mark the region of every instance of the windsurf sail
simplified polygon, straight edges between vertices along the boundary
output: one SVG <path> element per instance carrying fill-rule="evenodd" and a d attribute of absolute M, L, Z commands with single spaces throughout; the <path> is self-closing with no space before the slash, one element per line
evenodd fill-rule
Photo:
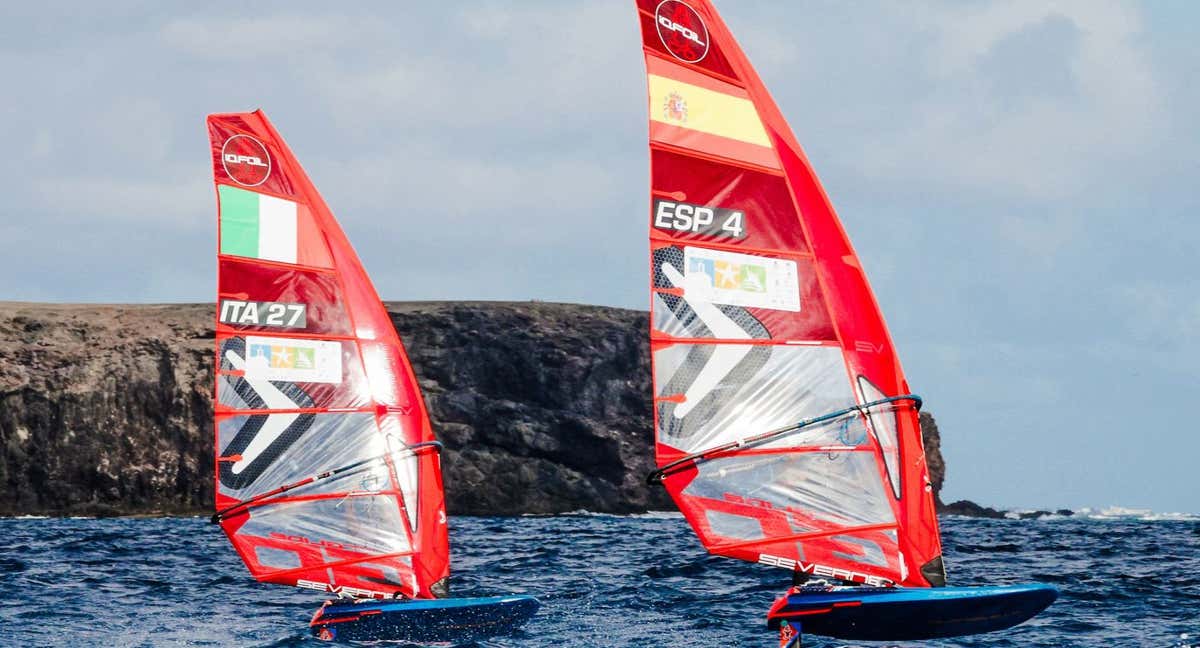
<path fill-rule="evenodd" d="M 637 0 L 647 75 L 651 177 L 650 233 L 652 340 L 657 470 L 650 481 L 662 481 L 709 552 L 827 578 L 874 585 L 937 586 L 945 583 L 934 503 L 918 420 L 919 398 L 911 394 L 883 319 L 858 258 L 800 146 L 753 68 L 709 0 Z"/>
<path fill-rule="evenodd" d="M 262 112 L 211 115 L 207 120 L 218 206 L 218 275 L 215 396 L 216 516 L 225 533 L 256 580 L 363 598 L 430 598 L 446 595 L 449 565 L 447 529 L 438 449 L 413 372 L 387 312 L 343 231 L 282 138 Z"/>

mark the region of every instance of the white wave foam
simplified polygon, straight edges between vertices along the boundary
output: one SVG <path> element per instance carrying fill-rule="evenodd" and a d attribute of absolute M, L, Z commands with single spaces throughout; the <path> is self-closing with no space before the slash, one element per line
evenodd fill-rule
<path fill-rule="evenodd" d="M 653 519 L 684 519 L 683 513 L 678 511 L 650 511 L 648 512 L 628 515 L 632 518 Z"/>
<path fill-rule="evenodd" d="M 1200 515 L 1191 513 L 1171 512 L 1155 512 L 1149 509 L 1130 508 L 1119 506 L 1110 506 L 1099 509 L 1083 508 L 1075 512 L 1075 517 L 1098 520 L 1127 520 L 1150 521 L 1200 521 Z"/>
<path fill-rule="evenodd" d="M 584 517 L 626 519 L 683 519 L 683 513 L 676 511 L 651 511 L 642 513 L 622 514 L 596 512 L 582 509 L 564 513 L 548 514 L 521 514 L 520 517 Z"/>
<path fill-rule="evenodd" d="M 1200 514 L 1176 512 L 1156 512 L 1149 509 L 1133 508 L 1118 506 L 1110 506 L 1101 508 L 1093 508 L 1087 507 L 1061 514 L 1062 508 L 1057 511 L 1048 511 L 1041 509 L 1001 509 L 1004 518 L 1010 520 L 1039 520 L 1044 521 L 1067 520 L 1124 521 L 1144 521 L 1148 522 L 1165 521 L 1200 521 Z M 975 516 L 949 515 L 946 517 L 970 519 Z"/>

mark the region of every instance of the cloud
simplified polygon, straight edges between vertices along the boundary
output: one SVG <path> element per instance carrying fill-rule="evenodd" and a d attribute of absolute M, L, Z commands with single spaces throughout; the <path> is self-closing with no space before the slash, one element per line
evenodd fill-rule
<path fill-rule="evenodd" d="M 785 23 L 778 8 L 728 13 L 736 33 L 785 109 L 802 140 L 825 171 L 844 170 L 863 182 L 913 198 L 923 192 L 970 192 L 996 200 L 1096 201 L 1095 188 L 1113 178 L 1115 168 L 1145 159 L 1150 148 L 1165 137 L 1166 101 L 1137 9 L 1115 2 L 928 2 L 872 7 L 821 5 L 821 10 Z"/>
<path fill-rule="evenodd" d="M 1177 361 L 1181 352 L 1189 352 L 1193 358 L 1200 360 L 1200 297 L 1192 280 L 1178 277 L 1175 282 L 1167 284 L 1160 281 L 1138 280 L 1123 282 L 1112 287 L 1110 300 L 1115 312 L 1121 313 L 1128 338 L 1136 343 L 1160 347 L 1167 350 Z"/>
<path fill-rule="evenodd" d="M 1114 2 L 1021 2 L 926 6 L 921 20 L 931 37 L 922 72 L 931 88 L 887 142 L 862 157 L 878 169 L 906 175 L 914 172 L 997 194 L 1015 191 L 1026 197 L 1046 198 L 1076 197 L 1080 190 L 1111 174 L 1111 164 L 1135 157 L 1158 135 L 1163 100 L 1141 40 L 1137 15 Z M 1060 68 L 1058 87 L 1022 88 L 1048 68 Z M 908 153 L 919 148 L 933 152 L 916 164 Z M 1012 66 L 1004 76 L 987 76 L 990 70 Z"/>
<path fill-rule="evenodd" d="M 140 179 L 121 174 L 86 176 L 57 176 L 38 179 L 33 184 L 31 194 L 37 202 L 35 209 L 50 221 L 60 224 L 74 222 L 83 218 L 123 225 L 133 222 L 151 223 L 189 229 L 210 225 L 210 221 L 200 215 L 208 216 L 215 201 L 212 197 L 211 182 L 195 173 L 184 173 L 165 179 Z"/>
<path fill-rule="evenodd" d="M 266 58 L 308 58 L 354 43 L 355 35 L 366 29 L 376 31 L 382 29 L 382 25 L 355 21 L 339 13 L 310 13 L 306 15 L 284 11 L 258 15 L 242 16 L 216 15 L 192 16 L 170 20 L 159 29 L 160 40 L 167 46 L 203 60 L 239 63 L 251 69 Z"/>

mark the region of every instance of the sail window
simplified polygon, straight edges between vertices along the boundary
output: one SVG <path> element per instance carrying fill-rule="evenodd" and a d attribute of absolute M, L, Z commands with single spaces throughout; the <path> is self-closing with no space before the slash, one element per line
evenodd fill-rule
<path fill-rule="evenodd" d="M 855 400 L 846 378 L 841 350 L 835 347 L 813 347 L 766 345 L 735 345 L 677 344 L 655 351 L 655 382 L 658 399 L 685 396 L 684 403 L 667 400 L 659 400 L 659 434 L 662 440 L 686 452 L 695 452 L 844 408 Z M 824 426 L 800 434 L 787 436 L 765 447 L 827 444 L 843 445 L 863 436 L 851 430 L 841 434 Z M 727 357 L 717 356 L 723 350 Z"/>
<path fill-rule="evenodd" d="M 727 513 L 710 509 L 706 511 L 706 518 L 713 534 L 735 540 L 756 540 L 766 538 L 760 520 L 754 517 Z"/>
<path fill-rule="evenodd" d="M 901 498 L 901 487 L 899 465 L 899 449 L 897 431 L 896 409 L 891 403 L 871 408 L 868 414 L 871 426 L 880 446 L 891 487 L 896 500 Z M 860 376 L 858 380 L 863 402 L 879 401 L 887 396 L 864 377 Z"/>
<path fill-rule="evenodd" d="M 254 548 L 256 558 L 262 566 L 274 569 L 293 569 L 301 566 L 301 560 L 299 555 L 294 551 L 262 546 L 258 546 Z"/>
<path fill-rule="evenodd" d="M 734 456 L 712 460 L 698 466 L 699 474 L 682 493 L 687 496 L 726 501 L 731 497 L 749 502 L 758 508 L 792 513 L 800 524 L 831 523 L 839 527 L 895 523 L 895 518 L 879 479 L 874 458 L 866 452 L 800 453 Z"/>
<path fill-rule="evenodd" d="M 345 550 L 366 553 L 390 553 L 404 551 L 411 549 L 404 528 L 395 496 L 374 495 L 305 501 L 297 501 L 256 509 L 254 513 L 239 530 L 238 534 L 261 537 L 285 537 L 290 541 L 307 546 L 339 546 Z"/>

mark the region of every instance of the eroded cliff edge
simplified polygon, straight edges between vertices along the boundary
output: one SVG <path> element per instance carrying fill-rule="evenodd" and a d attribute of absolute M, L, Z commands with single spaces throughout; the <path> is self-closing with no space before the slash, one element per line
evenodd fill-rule
<path fill-rule="evenodd" d="M 646 312 L 602 307 L 534 302 L 428 303 L 391 302 L 386 304 L 418 374 L 435 429 L 446 446 L 443 457 L 449 511 L 453 514 L 553 513 L 580 510 L 621 513 L 674 508 L 663 490 L 642 484 L 652 462 L 649 354 Z M 0 514 L 80 514 L 205 513 L 213 499 L 212 431 L 213 308 L 211 304 L 133 305 L 0 304 Z M 936 423 L 925 413 L 921 416 L 934 490 L 939 490 L 945 475 Z"/>

